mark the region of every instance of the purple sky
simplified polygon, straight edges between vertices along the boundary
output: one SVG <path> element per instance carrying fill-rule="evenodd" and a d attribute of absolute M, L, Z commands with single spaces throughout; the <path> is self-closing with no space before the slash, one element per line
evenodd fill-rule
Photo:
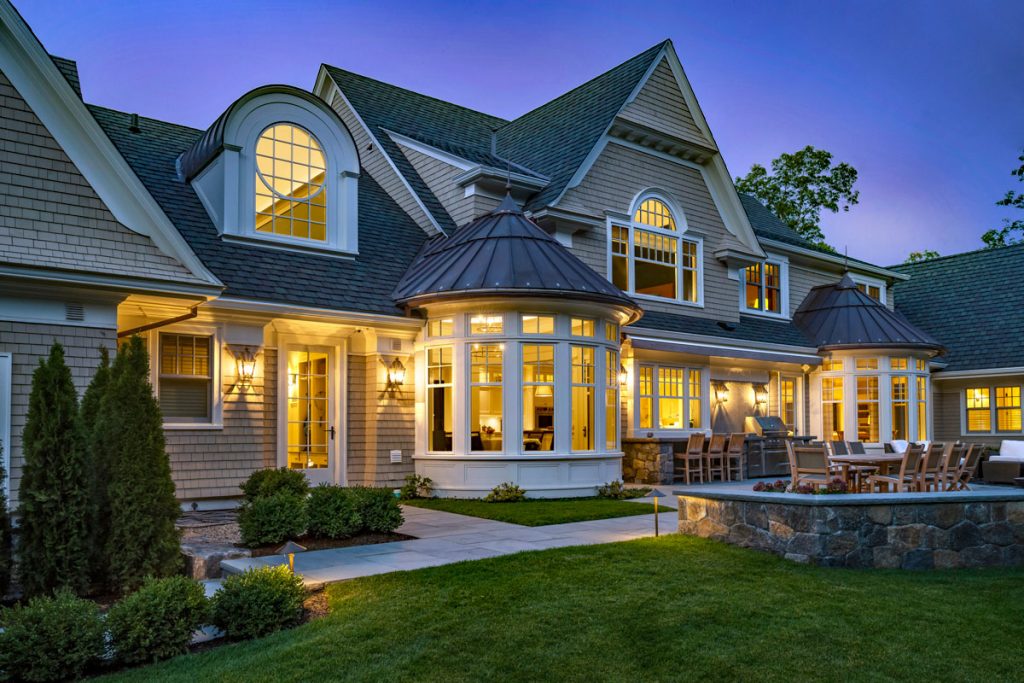
<path fill-rule="evenodd" d="M 1008 189 L 1024 189 L 1009 174 L 1024 143 L 1024 2 L 784 2 L 648 2 L 643 10 L 628 2 L 463 2 L 431 3 L 178 0 L 164 3 L 13 0 L 50 52 L 78 60 L 85 97 L 90 102 L 205 129 L 237 96 L 258 85 L 277 82 L 311 88 L 321 61 L 507 118 L 523 113 L 666 38 L 672 38 L 732 174 L 744 174 L 751 165 L 812 143 L 858 168 L 861 203 L 848 213 L 823 218 L 827 239 L 840 250 L 884 265 L 902 260 L 911 249 L 931 248 L 947 254 L 981 247 L 980 234 L 1011 214 L 993 203 Z"/>

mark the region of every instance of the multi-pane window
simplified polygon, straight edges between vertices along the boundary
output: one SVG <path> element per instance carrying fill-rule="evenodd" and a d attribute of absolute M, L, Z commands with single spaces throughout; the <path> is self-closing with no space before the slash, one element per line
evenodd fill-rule
<path fill-rule="evenodd" d="M 698 242 L 685 239 L 678 234 L 676 221 L 667 205 L 659 199 L 647 198 L 635 212 L 631 226 L 612 225 L 610 229 L 611 279 L 614 284 L 625 291 L 651 296 L 694 303 L 700 300 L 700 254 Z"/>
<path fill-rule="evenodd" d="M 605 321 L 605 339 L 608 341 L 619 342 L 619 326 L 616 322 Z"/>
<path fill-rule="evenodd" d="M 160 334 L 159 402 L 165 420 L 169 422 L 202 422 L 211 420 L 212 386 L 211 337 L 175 334 Z"/>
<path fill-rule="evenodd" d="M 874 443 L 879 442 L 879 388 L 878 377 L 857 377 L 857 435 L 859 441 Z"/>
<path fill-rule="evenodd" d="M 572 336 L 589 337 L 593 337 L 595 334 L 595 321 L 591 319 L 581 318 L 571 318 L 571 332 Z"/>
<path fill-rule="evenodd" d="M 966 388 L 966 419 L 968 432 L 986 432 L 991 431 L 991 416 L 990 389 L 986 387 Z"/>
<path fill-rule="evenodd" d="M 915 364 L 916 370 L 922 372 L 927 370 L 927 360 L 918 358 L 920 359 L 915 359 Z"/>
<path fill-rule="evenodd" d="M 326 241 L 326 163 L 324 153 L 316 138 L 305 130 L 293 124 L 277 123 L 264 130 L 256 143 L 255 209 L 256 213 L 255 232 L 307 240 Z"/>
<path fill-rule="evenodd" d="M 470 334 L 475 335 L 502 334 L 503 330 L 503 317 L 499 314 L 478 314 L 470 317 Z"/>
<path fill-rule="evenodd" d="M 878 370 L 878 358 L 857 358 L 855 364 L 856 370 Z"/>
<path fill-rule="evenodd" d="M 618 384 L 618 376 L 619 360 L 618 353 L 609 349 L 606 352 L 605 393 L 605 446 L 607 450 L 618 450 L 619 403 Z"/>
<path fill-rule="evenodd" d="M 843 363 L 842 359 L 825 359 L 822 363 L 821 369 L 826 372 L 833 371 L 843 371 Z"/>
<path fill-rule="evenodd" d="M 917 441 L 923 441 L 927 440 L 927 378 L 918 376 L 916 378 L 917 406 Z"/>
<path fill-rule="evenodd" d="M 677 299 L 678 238 L 637 229 L 634 233 L 634 272 L 636 293 L 671 299 Z"/>
<path fill-rule="evenodd" d="M 427 411 L 428 433 L 428 450 L 438 452 L 451 452 L 453 448 L 452 436 L 453 432 L 453 351 L 451 346 L 429 348 L 427 352 Z"/>
<path fill-rule="evenodd" d="M 594 424 L 595 349 L 590 347 L 571 345 L 572 374 L 572 394 L 571 399 L 572 429 L 571 450 L 576 451 L 588 451 L 594 448 L 593 428 Z"/>
<path fill-rule="evenodd" d="M 996 431 L 1021 431 L 1021 391 L 1020 386 L 1004 386 L 995 388 Z"/>
<path fill-rule="evenodd" d="M 891 406 L 892 440 L 909 440 L 909 378 L 905 376 L 892 376 L 891 381 Z"/>
<path fill-rule="evenodd" d="M 755 264 L 744 269 L 745 295 L 745 307 L 750 310 L 778 313 L 782 313 L 782 286 L 781 265 L 773 262 L 766 262 L 762 264 Z"/>
<path fill-rule="evenodd" d="M 660 429 L 699 429 L 702 424 L 702 410 L 703 400 L 702 375 L 701 370 L 673 367 L 640 365 L 638 373 L 639 385 L 639 410 L 638 423 L 640 429 L 649 429 L 656 425 Z"/>
<path fill-rule="evenodd" d="M 684 427 L 685 369 L 681 368 L 659 367 L 658 372 L 658 405 L 659 429 L 680 429 Z"/>
<path fill-rule="evenodd" d="M 453 318 L 444 318 L 442 319 L 433 319 L 428 322 L 428 336 L 434 338 L 451 336 L 453 333 Z"/>
<path fill-rule="evenodd" d="M 691 370 L 688 370 L 688 390 L 689 394 L 688 413 L 688 427 L 695 429 L 701 427 L 701 403 L 702 399 L 701 376 L 700 370 Z"/>
<path fill-rule="evenodd" d="M 783 421 L 788 430 L 795 431 L 796 425 L 796 384 L 794 379 L 781 379 L 779 385 L 780 411 Z"/>
<path fill-rule="evenodd" d="M 862 283 L 858 283 L 857 288 L 861 291 L 877 301 L 881 302 L 881 289 L 878 285 L 874 285 Z"/>
<path fill-rule="evenodd" d="M 669 208 L 665 203 L 657 199 L 650 198 L 643 201 L 637 209 L 634 216 L 634 221 L 640 224 L 665 230 L 676 231 L 676 226 L 675 221 Z"/>
<path fill-rule="evenodd" d="M 654 368 L 650 366 L 640 366 L 638 375 L 639 383 L 639 425 L 641 429 L 648 429 L 653 428 L 654 372 Z"/>
<path fill-rule="evenodd" d="M 844 410 L 843 403 L 844 381 L 842 377 L 822 377 L 822 404 L 823 438 L 827 440 L 844 440 L 845 436 L 844 423 Z"/>
<path fill-rule="evenodd" d="M 521 319 L 522 323 L 522 330 L 523 334 L 553 334 L 555 325 L 555 316 L 547 315 L 523 314 Z"/>
<path fill-rule="evenodd" d="M 698 281 L 699 273 L 698 254 L 697 243 L 682 239 L 681 243 L 682 257 L 681 267 L 682 285 L 682 300 L 689 302 L 697 302 L 699 297 L 698 290 Z"/>
<path fill-rule="evenodd" d="M 629 228 L 613 225 L 611 229 L 611 239 L 612 283 L 624 291 L 631 291 L 629 277 Z"/>
<path fill-rule="evenodd" d="M 908 359 L 905 357 L 890 357 L 890 368 L 893 370 L 900 370 L 904 371 L 908 369 Z"/>
<path fill-rule="evenodd" d="M 554 449 L 554 412 L 555 346 L 551 344 L 522 344 L 522 368 L 523 400 L 522 409 L 524 450 L 549 451 Z"/>
<path fill-rule="evenodd" d="M 471 345 L 470 356 L 470 423 L 471 451 L 502 451 L 503 389 L 503 344 L 493 343 L 476 343 Z"/>

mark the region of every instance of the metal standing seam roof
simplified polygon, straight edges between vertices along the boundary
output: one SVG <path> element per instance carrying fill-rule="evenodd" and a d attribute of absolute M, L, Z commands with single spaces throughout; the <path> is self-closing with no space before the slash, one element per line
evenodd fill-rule
<path fill-rule="evenodd" d="M 934 338 L 916 327 L 900 314 L 892 310 L 859 290 L 847 272 L 838 283 L 813 287 L 794 315 L 794 321 L 821 351 L 865 348 L 914 348 L 942 352 L 944 347 Z"/>
<path fill-rule="evenodd" d="M 426 244 L 395 289 L 393 296 L 398 303 L 409 304 L 444 297 L 501 294 L 509 295 L 572 296 L 628 307 L 639 317 L 640 307 L 610 282 L 590 268 L 542 229 L 525 216 L 509 194 L 496 209 L 466 225 L 450 237 L 438 237 Z"/>

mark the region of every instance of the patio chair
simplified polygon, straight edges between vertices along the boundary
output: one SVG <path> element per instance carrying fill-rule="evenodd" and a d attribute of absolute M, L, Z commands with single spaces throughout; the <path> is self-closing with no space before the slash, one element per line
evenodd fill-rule
<path fill-rule="evenodd" d="M 746 433 L 732 433 L 729 437 L 727 447 L 724 455 L 726 476 L 727 480 L 741 480 L 745 479 L 743 470 L 744 460 L 744 450 L 746 439 Z"/>
<path fill-rule="evenodd" d="M 703 447 L 706 436 L 702 433 L 695 433 L 690 435 L 682 452 L 678 451 L 674 452 L 675 472 L 676 477 L 682 475 L 685 484 L 692 484 L 694 479 L 698 479 L 701 483 L 705 482 L 703 463 Z"/>
<path fill-rule="evenodd" d="M 829 459 L 826 447 L 804 446 L 794 446 L 787 441 L 787 453 L 790 459 L 792 485 L 794 489 L 803 484 L 816 485 L 820 487 L 826 486 L 836 475 Z"/>
<path fill-rule="evenodd" d="M 944 444 L 932 442 L 928 447 L 924 456 L 920 459 L 918 476 L 919 490 L 928 492 L 934 486 L 936 491 L 942 490 L 942 475 L 948 456 Z"/>
<path fill-rule="evenodd" d="M 948 490 L 971 490 L 969 483 L 973 477 L 977 468 L 978 462 L 986 447 L 982 444 L 965 445 L 964 455 L 960 458 L 959 466 L 954 479 L 949 485 Z"/>
<path fill-rule="evenodd" d="M 943 451 L 944 458 L 939 478 L 939 491 L 948 491 L 957 478 L 957 474 L 965 452 L 965 445 L 957 441 L 946 445 Z"/>
<path fill-rule="evenodd" d="M 720 480 L 725 481 L 727 478 L 725 459 L 726 435 L 722 434 L 712 434 L 704 460 L 705 472 L 708 481 L 713 481 L 717 472 L 717 474 Z"/>
<path fill-rule="evenodd" d="M 918 491 L 918 478 L 920 461 L 924 454 L 924 447 L 917 444 L 909 444 L 903 454 L 899 472 L 894 475 L 873 474 L 868 477 L 867 482 L 868 487 L 880 489 L 884 486 L 886 491 Z"/>
<path fill-rule="evenodd" d="M 850 455 L 865 455 L 866 451 L 863 442 L 857 441 L 847 442 L 847 447 Z"/>

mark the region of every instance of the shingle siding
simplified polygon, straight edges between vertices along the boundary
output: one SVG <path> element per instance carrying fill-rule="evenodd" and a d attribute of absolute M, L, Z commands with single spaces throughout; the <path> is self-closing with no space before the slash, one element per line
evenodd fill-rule
<path fill-rule="evenodd" d="M 407 147 L 398 145 L 402 151 L 427 185 L 441 203 L 457 226 L 463 225 L 497 206 L 497 201 L 489 201 L 486 205 L 478 201 L 478 195 L 466 196 L 465 189 L 454 182 L 455 178 L 464 172 L 461 169 Z"/>
<path fill-rule="evenodd" d="M 667 58 L 662 58 L 635 99 L 623 108 L 619 116 L 680 138 L 708 147 L 715 148 L 713 142 L 706 137 L 698 127 L 671 70 Z"/>
<path fill-rule="evenodd" d="M 379 354 L 350 354 L 348 358 L 348 455 L 347 476 L 349 485 L 366 485 L 396 487 L 402 484 L 406 476 L 414 471 L 411 455 L 415 447 L 415 410 L 413 390 L 409 383 L 392 395 L 387 392 L 383 360 Z M 403 450 L 402 463 L 390 463 L 391 449 Z M 414 377 L 413 357 L 406 360 L 407 377 Z"/>

